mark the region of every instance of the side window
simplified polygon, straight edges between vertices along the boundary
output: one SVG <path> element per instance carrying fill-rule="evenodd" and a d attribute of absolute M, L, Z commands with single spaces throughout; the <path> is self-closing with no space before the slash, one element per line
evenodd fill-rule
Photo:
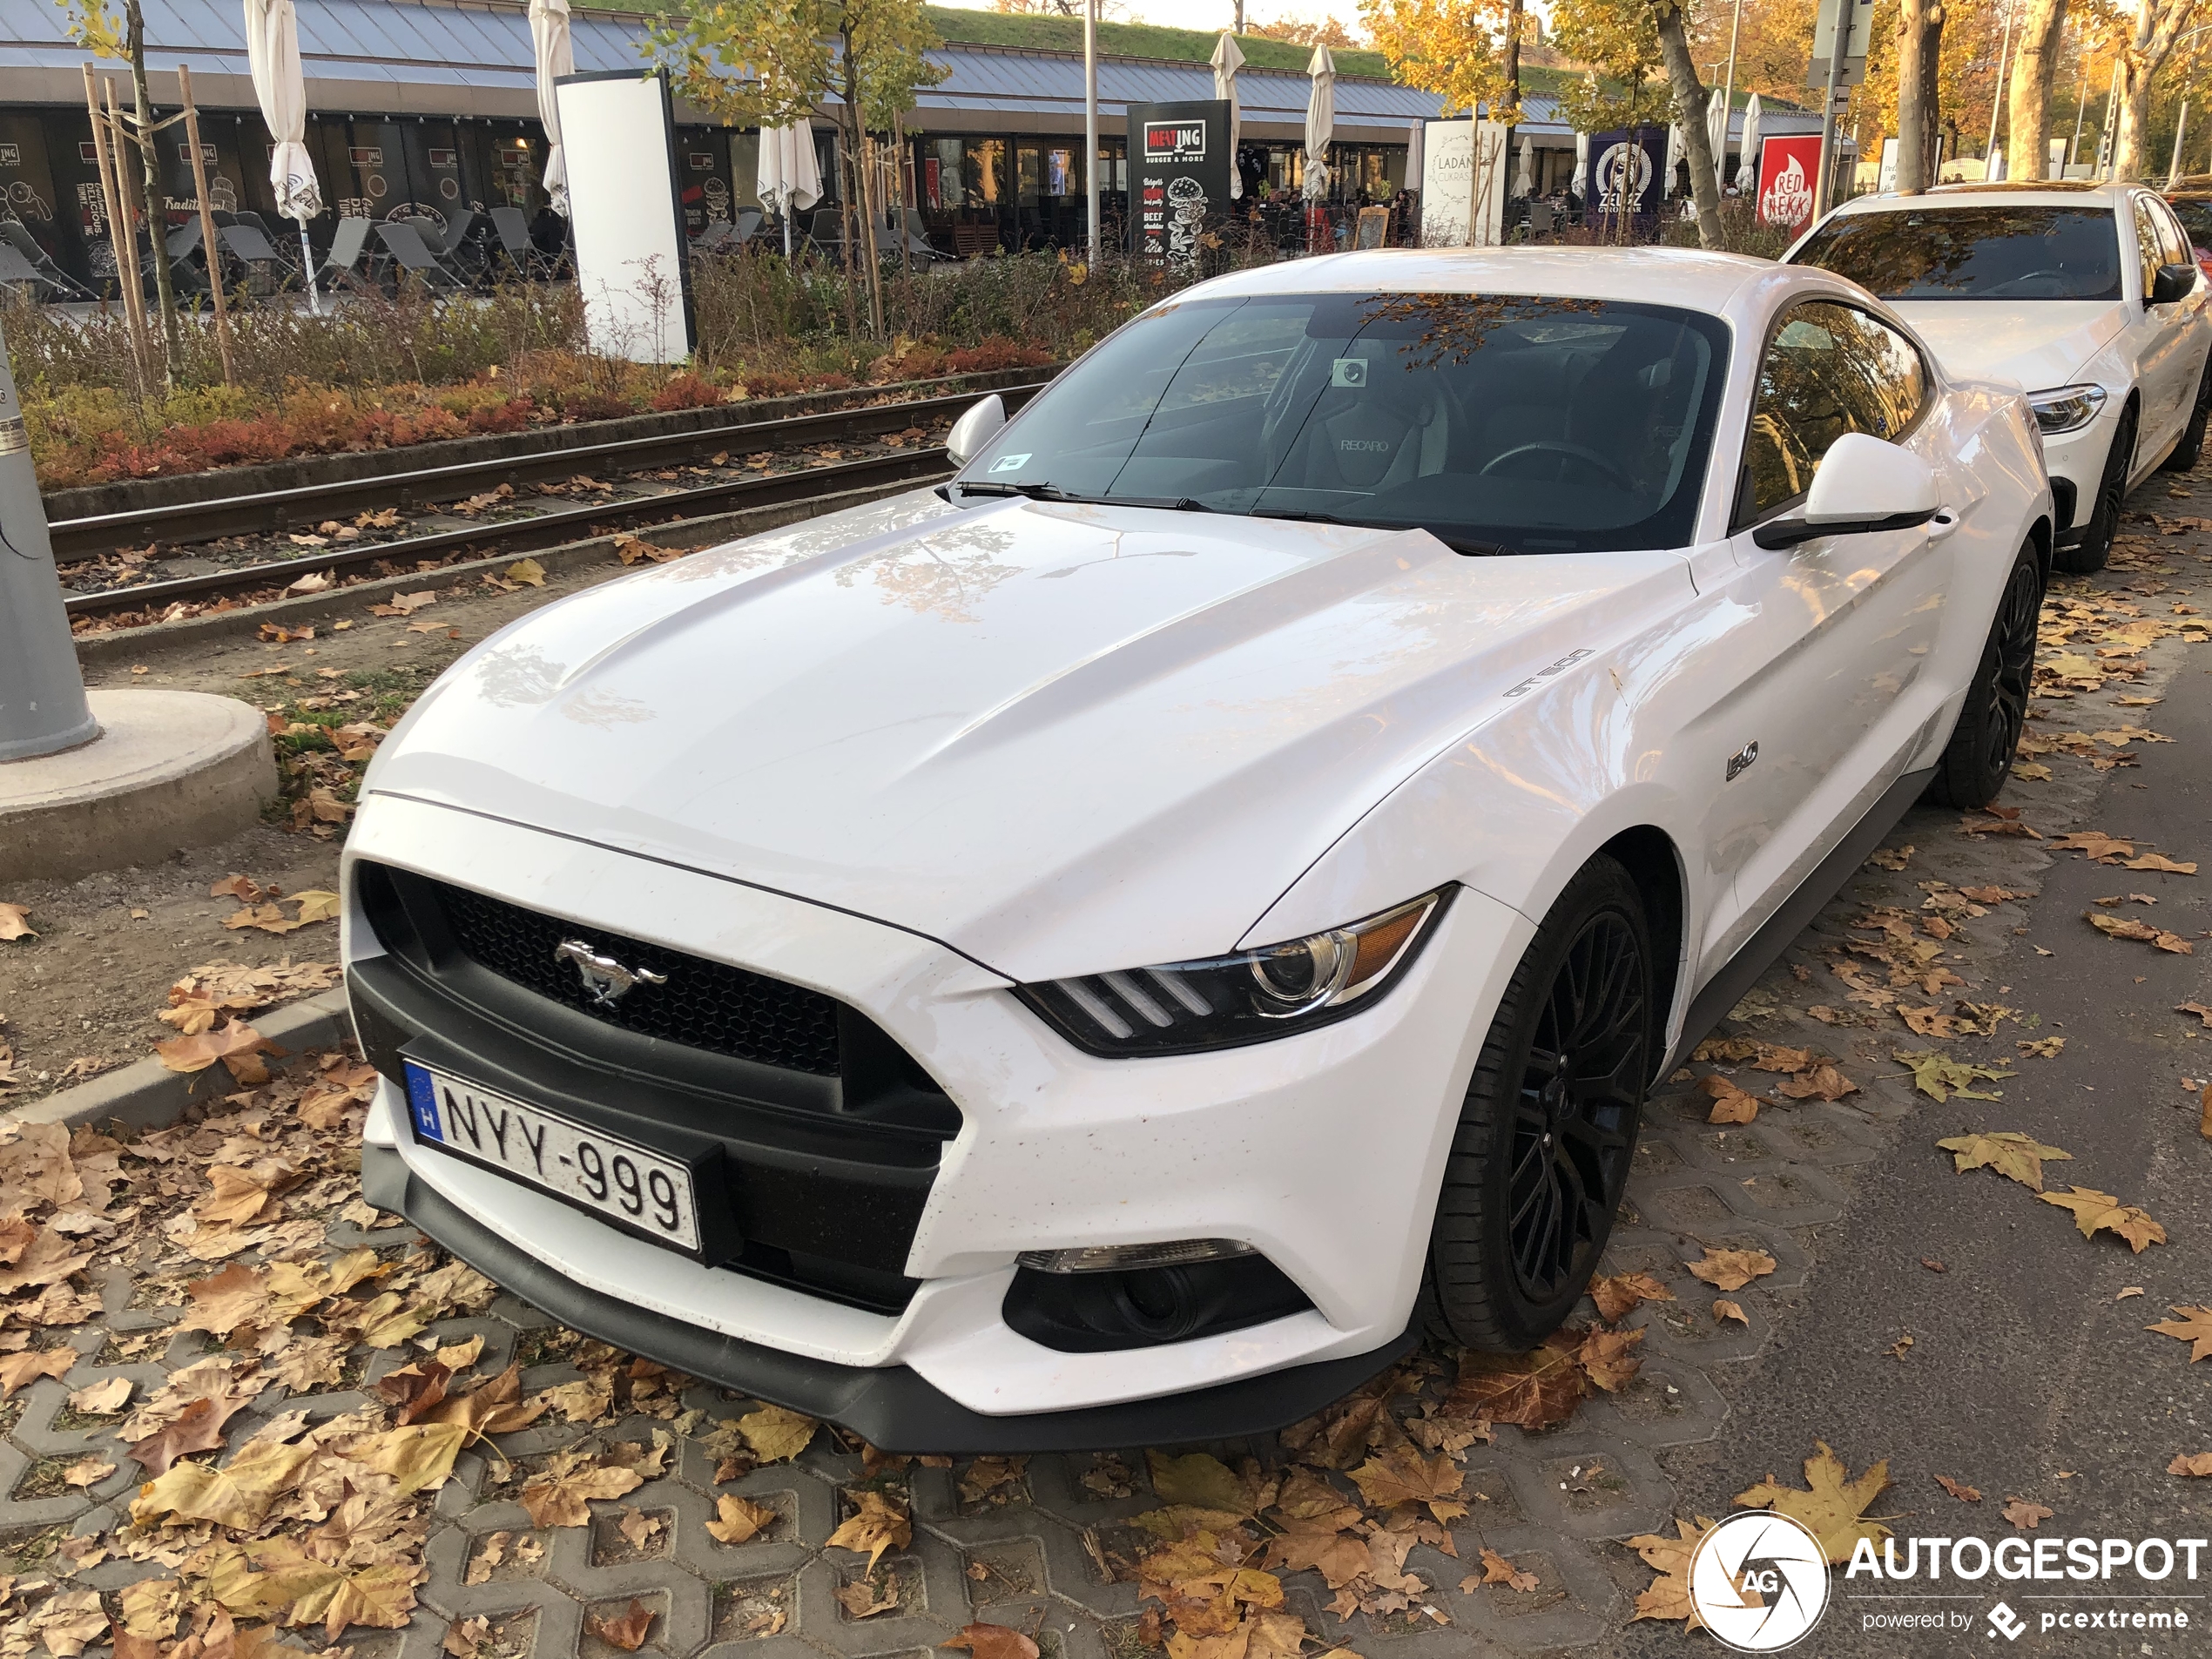
<path fill-rule="evenodd" d="M 2166 261 L 2160 232 L 2149 199 L 2140 195 L 2134 199 L 2134 219 L 2141 266 L 2141 293 L 2146 302 L 2152 289 L 2159 266 Z"/>
<path fill-rule="evenodd" d="M 1814 301 L 1792 308 L 1772 339 L 1762 362 L 1746 442 L 1737 517 L 1738 527 L 1764 517 L 1808 490 L 1818 464 L 1837 439 L 1851 431 L 1893 441 L 1912 425 L 1926 400 L 1926 375 L 1918 351 L 1907 339 L 1861 310 L 1838 303 Z"/>
<path fill-rule="evenodd" d="M 2161 200 L 2154 203 L 2154 210 L 2160 228 L 2163 262 L 2168 264 L 2194 264 L 2194 254 L 2188 239 L 2169 206 Z"/>

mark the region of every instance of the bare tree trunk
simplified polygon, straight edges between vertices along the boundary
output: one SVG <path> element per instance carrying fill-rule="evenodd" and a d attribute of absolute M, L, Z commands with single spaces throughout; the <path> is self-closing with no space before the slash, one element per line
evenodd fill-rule
<path fill-rule="evenodd" d="M 1701 247 L 1716 251 L 1723 246 L 1717 175 L 1706 121 L 1706 92 L 1700 84 L 1685 32 L 1680 5 L 1662 3 L 1657 9 L 1657 30 L 1675 105 L 1676 118 L 1684 131 Z"/>
<path fill-rule="evenodd" d="M 139 0 L 125 0 L 126 38 L 136 100 L 136 139 L 141 156 L 149 234 L 165 347 L 165 378 L 173 382 L 181 361 L 182 352 L 173 282 L 166 250 L 165 197 L 159 178 L 158 145 L 152 130 L 152 110 L 145 59 L 145 25 Z"/>
<path fill-rule="evenodd" d="M 2183 27 L 2195 9 L 2190 0 L 2137 0 L 2131 29 L 2119 57 L 2120 97 L 2114 177 L 2123 181 L 2141 179 L 2144 165 L 2143 146 L 2148 130 L 2152 82 L 2175 48 Z"/>
<path fill-rule="evenodd" d="M 2061 47 L 2067 0 L 2028 0 L 2013 59 L 2008 99 L 2007 176 L 2017 180 L 2041 179 L 2047 177 L 2050 100 Z"/>
<path fill-rule="evenodd" d="M 1898 25 L 1898 151 L 1896 186 L 1900 194 L 1919 193 L 1933 183 L 1939 123 L 1938 92 L 1941 31 L 1945 19 L 1944 0 L 1901 0 Z"/>

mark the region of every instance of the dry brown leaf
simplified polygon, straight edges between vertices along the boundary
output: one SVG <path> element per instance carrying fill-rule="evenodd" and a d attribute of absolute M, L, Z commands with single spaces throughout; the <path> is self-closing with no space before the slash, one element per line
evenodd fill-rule
<path fill-rule="evenodd" d="M 1804 1525 L 1821 1543 L 1831 1565 L 1842 1565 L 1851 1559 L 1855 1544 L 1862 1538 L 1878 1545 L 1891 1534 L 1888 1527 L 1865 1518 L 1865 1511 L 1888 1484 L 1886 1460 L 1877 1462 L 1856 1480 L 1850 1477 L 1847 1466 L 1824 1443 L 1816 1441 L 1817 1455 L 1805 1460 L 1804 1469 L 1810 1490 L 1803 1491 L 1781 1486 L 1771 1477 L 1737 1495 L 1738 1503 L 1772 1509 Z"/>
<path fill-rule="evenodd" d="M 69 1407 L 73 1412 L 86 1415 L 109 1415 L 119 1412 L 130 1398 L 134 1386 L 131 1378 L 116 1375 L 77 1391 L 69 1397 Z"/>
<path fill-rule="evenodd" d="M 96 1454 L 88 1454 L 70 1465 L 62 1471 L 62 1478 L 65 1485 L 81 1488 L 89 1487 L 115 1473 L 118 1467 L 115 1463 Z"/>
<path fill-rule="evenodd" d="M 1963 1173 L 1985 1166 L 2040 1194 L 2044 1190 L 2042 1165 L 2046 1161 L 2071 1160 L 2072 1155 L 2058 1148 L 2043 1144 L 2019 1131 L 2005 1130 L 1993 1132 L 1979 1131 L 1938 1141 L 1938 1148 L 1953 1153 L 1955 1171 Z"/>
<path fill-rule="evenodd" d="M 738 1419 L 738 1431 L 762 1464 L 795 1460 L 811 1442 L 819 1426 L 816 1420 L 774 1405 L 764 1405 L 759 1410 Z"/>
<path fill-rule="evenodd" d="M 1711 1313 L 1714 1321 L 1716 1325 L 1730 1318 L 1748 1327 L 1750 1322 L 1744 1311 L 1740 1305 L 1731 1300 L 1717 1298 L 1712 1304 Z"/>
<path fill-rule="evenodd" d="M 1789 1098 L 1797 1100 L 1815 1099 L 1832 1103 L 1858 1090 L 1859 1086 L 1844 1075 L 1831 1062 L 1823 1060 L 1786 1079 L 1777 1086 L 1778 1092 Z"/>
<path fill-rule="evenodd" d="M 1467 1505 L 1456 1500 L 1464 1484 L 1464 1474 L 1448 1455 L 1425 1460 L 1411 1446 L 1399 1446 L 1379 1458 L 1372 1458 L 1348 1474 L 1368 1503 L 1384 1509 L 1403 1505 L 1424 1505 L 1439 1523 L 1447 1525 L 1467 1514 Z"/>
<path fill-rule="evenodd" d="M 1955 1499 L 1966 1502 L 1980 1502 L 1983 1495 L 1977 1488 L 1966 1485 L 1943 1474 L 1937 1474 L 1934 1478 L 1938 1484 Z"/>
<path fill-rule="evenodd" d="M 2085 1188 L 2069 1187 L 2065 1192 L 2046 1191 L 2039 1194 L 2040 1200 L 2073 1211 L 2078 1230 L 2086 1239 L 2101 1231 L 2111 1231 L 2124 1239 L 2136 1254 L 2153 1244 L 2167 1243 L 2165 1230 L 2140 1208 L 2121 1204 L 2115 1196 Z"/>
<path fill-rule="evenodd" d="M 986 1622 L 965 1625 L 956 1635 L 937 1645 L 941 1649 L 966 1649 L 976 1659 L 1039 1659 L 1039 1647 L 1030 1637 L 1008 1627 Z"/>
<path fill-rule="evenodd" d="M 150 1476 L 158 1477 L 167 1472 L 179 1456 L 222 1447 L 226 1420 L 251 1403 L 251 1397 L 202 1397 L 189 1401 L 175 1420 L 127 1447 L 125 1454 L 143 1466 Z"/>
<path fill-rule="evenodd" d="M 779 1520 L 778 1511 L 734 1494 L 719 1494 L 718 1498 L 718 1518 L 705 1523 L 710 1534 L 725 1545 L 743 1545 Z"/>
<path fill-rule="evenodd" d="M 2212 1453 L 2202 1453 L 2194 1454 L 2177 1453 L 2167 1467 L 2168 1474 L 2184 1476 L 2199 1477 L 2212 1475 Z"/>
<path fill-rule="evenodd" d="M 536 1527 L 577 1527 L 586 1524 L 590 1517 L 588 1502 L 622 1497 L 644 1482 L 631 1469 L 603 1466 L 590 1459 L 578 1464 L 553 1466 L 525 1483 L 519 1498 Z"/>
<path fill-rule="evenodd" d="M 81 1357 L 74 1348 L 64 1346 L 49 1350 L 29 1350 L 0 1357 L 0 1399 L 6 1399 L 21 1388 L 41 1378 L 59 1378 L 78 1364 Z"/>
<path fill-rule="evenodd" d="M 0 941 L 10 941 L 25 938 L 35 938 L 39 936 L 29 925 L 29 912 L 27 907 L 0 901 Z"/>
<path fill-rule="evenodd" d="M 154 1050 L 166 1069 L 188 1074 L 206 1069 L 221 1060 L 244 1082 L 247 1079 L 239 1074 L 241 1065 L 273 1046 L 248 1024 L 232 1019 L 219 1028 L 155 1044 Z"/>
<path fill-rule="evenodd" d="M 656 1614 L 641 1601 L 633 1598 L 624 1611 L 610 1618 L 595 1611 L 587 1613 L 584 1622 L 587 1631 L 624 1652 L 636 1652 L 646 1641 Z"/>
<path fill-rule="evenodd" d="M 1469 1352 L 1462 1356 L 1449 1407 L 1461 1414 L 1534 1430 L 1550 1426 L 1571 1417 L 1586 1393 L 1586 1374 L 1578 1360 L 1584 1333 L 1570 1327 L 1553 1332 L 1540 1347 L 1524 1355 L 1501 1355 Z"/>
<path fill-rule="evenodd" d="M 1642 1360 L 1631 1356 L 1630 1351 L 1642 1343 L 1648 1332 L 1642 1328 L 1626 1331 L 1599 1329 L 1588 1332 L 1576 1357 L 1591 1382 L 1607 1392 L 1616 1393 L 1629 1385 L 1640 1372 Z"/>
<path fill-rule="evenodd" d="M 1698 1079 L 1696 1086 L 1711 1096 L 1712 1103 L 1707 1122 L 1714 1123 L 1744 1124 L 1755 1121 L 1761 1105 L 1770 1103 L 1743 1089 L 1730 1080 L 1717 1075 L 1708 1075 Z"/>
<path fill-rule="evenodd" d="M 1716 1289 L 1728 1291 L 1738 1291 L 1755 1278 L 1773 1273 L 1778 1265 L 1775 1257 L 1762 1250 L 1715 1249 L 1708 1246 L 1703 1259 L 1689 1264 L 1689 1272 Z"/>
<path fill-rule="evenodd" d="M 1473 1575 L 1461 1582 L 1460 1589 L 1466 1593 L 1483 1584 L 1501 1583 L 1518 1593 L 1532 1593 L 1538 1588 L 1541 1581 L 1534 1572 L 1515 1568 L 1511 1561 L 1487 1545 L 1480 1551 L 1480 1560 L 1484 1570 L 1478 1579 Z"/>
<path fill-rule="evenodd" d="M 1703 1622 L 1689 1594 L 1689 1573 L 1695 1552 L 1716 1523 L 1700 1515 L 1694 1523 L 1676 1518 L 1678 1536 L 1670 1539 L 1662 1534 L 1638 1535 L 1626 1540 L 1627 1547 L 1635 1550 L 1646 1566 L 1658 1575 L 1652 1584 L 1639 1594 L 1630 1622 L 1648 1619 L 1683 1622 L 1685 1632 L 1703 1628 Z"/>
<path fill-rule="evenodd" d="M 2212 1308 L 2174 1304 L 2170 1309 L 2179 1318 L 2162 1321 L 2148 1326 L 2148 1330 L 2193 1343 L 2190 1364 L 2212 1356 Z"/>
<path fill-rule="evenodd" d="M 2051 1508 L 2017 1496 L 2008 1496 L 2001 1513 L 2009 1522 L 2019 1529 L 2035 1529 L 2043 1520 L 2051 1518 L 2054 1513 Z"/>
<path fill-rule="evenodd" d="M 314 1447 L 257 1440 L 243 1448 L 222 1468 L 185 1462 L 173 1463 L 161 1476 L 146 1483 L 129 1510 L 133 1523 L 145 1527 L 172 1514 L 184 1520 L 202 1520 L 249 1532 L 258 1528 L 278 1497 L 291 1487 Z"/>
<path fill-rule="evenodd" d="M 876 1489 L 865 1489 L 854 1494 L 856 1508 L 827 1539 L 827 1545 L 868 1554 L 871 1573 L 886 1550 L 905 1548 L 912 1540 L 911 1521 L 903 1504 Z"/>
<path fill-rule="evenodd" d="M 2179 936 L 2134 917 L 2120 917 L 2094 910 L 2084 913 L 2086 919 L 2101 932 L 2115 938 L 2153 943 L 2159 949 L 2175 954 L 2193 954 L 2193 944 Z"/>
<path fill-rule="evenodd" d="M 1674 1300 L 1673 1293 L 1652 1275 L 1640 1272 L 1592 1278 L 1588 1291 L 1600 1315 L 1608 1325 L 1616 1323 L 1643 1301 Z"/>
<path fill-rule="evenodd" d="M 845 1608 L 848 1616 L 855 1620 L 865 1619 L 900 1606 L 899 1581 L 894 1575 L 885 1575 L 880 1585 L 871 1577 L 840 1586 L 833 1594 Z"/>

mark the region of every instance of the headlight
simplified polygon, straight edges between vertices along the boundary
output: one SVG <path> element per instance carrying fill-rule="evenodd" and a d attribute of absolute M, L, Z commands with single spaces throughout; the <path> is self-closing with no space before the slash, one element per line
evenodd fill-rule
<path fill-rule="evenodd" d="M 1190 1053 L 1260 1042 L 1324 1025 L 1359 1011 L 1366 1000 L 1388 987 L 1408 968 L 1451 894 L 1448 887 L 1430 893 L 1359 921 L 1293 941 L 1226 956 L 1018 986 L 1018 995 L 1076 1046 L 1091 1054 L 1113 1057 Z"/>
<path fill-rule="evenodd" d="M 2071 432 L 2087 425 L 2098 414 L 2108 396 L 2101 386 L 2085 384 L 2064 387 L 2030 394 L 2028 399 L 2040 431 L 2047 434 Z"/>

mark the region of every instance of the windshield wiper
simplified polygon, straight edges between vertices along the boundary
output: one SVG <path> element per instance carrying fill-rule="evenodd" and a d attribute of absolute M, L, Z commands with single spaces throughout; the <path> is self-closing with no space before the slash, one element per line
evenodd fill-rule
<path fill-rule="evenodd" d="M 1318 510 L 1299 509 L 1254 509 L 1248 516 L 1340 525 L 1350 527 L 1394 529 L 1422 529 L 1455 552 L 1467 556 L 1519 556 L 1521 550 L 1503 543 L 1458 536 L 1427 525 L 1376 523 Z"/>
<path fill-rule="evenodd" d="M 1049 483 L 1021 483 L 997 482 L 966 482 L 955 480 L 939 487 L 940 495 L 949 501 L 951 490 L 991 496 L 1020 496 L 1036 501 L 1067 503 L 1119 505 L 1168 510 L 1211 512 L 1217 509 L 1190 496 L 1170 498 L 1083 495 Z"/>

